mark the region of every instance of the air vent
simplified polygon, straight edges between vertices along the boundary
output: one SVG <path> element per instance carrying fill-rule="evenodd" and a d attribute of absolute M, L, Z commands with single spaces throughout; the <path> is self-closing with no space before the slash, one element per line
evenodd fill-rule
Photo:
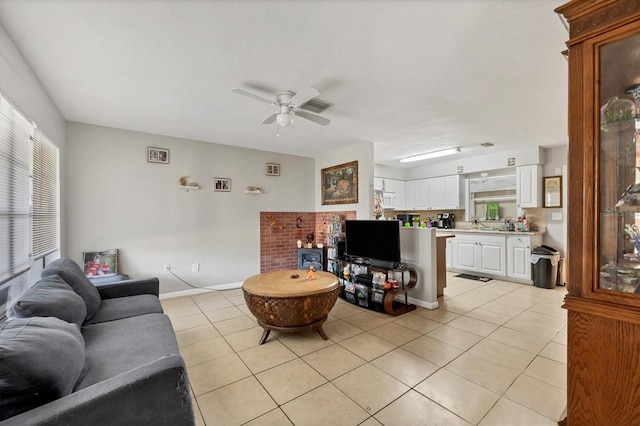
<path fill-rule="evenodd" d="M 317 98 L 313 98 L 306 103 L 299 107 L 300 109 L 315 113 L 320 113 L 328 108 L 334 104 L 332 104 L 324 101 Z"/>
<path fill-rule="evenodd" d="M 494 143 L 488 142 L 484 142 L 486 143 L 481 143 L 480 146 L 483 147 L 490 147 L 494 146 Z"/>

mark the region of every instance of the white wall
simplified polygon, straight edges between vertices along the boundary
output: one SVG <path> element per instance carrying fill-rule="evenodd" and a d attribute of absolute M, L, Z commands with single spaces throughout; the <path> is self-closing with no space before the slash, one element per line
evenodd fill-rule
<path fill-rule="evenodd" d="M 120 250 L 120 271 L 135 277 L 156 276 L 160 277 L 162 294 L 191 289 L 163 270 L 163 265 L 169 263 L 177 274 L 190 283 L 200 287 L 240 282 L 260 269 L 259 211 L 314 211 L 314 159 L 286 155 L 78 123 L 68 123 L 68 203 L 68 256 L 80 262 L 83 252 L 115 248 Z M 146 158 L 148 146 L 170 149 L 169 165 L 148 163 Z M 231 178 L 231 193 L 212 192 L 214 177 Z M 183 175 L 200 184 L 202 189 L 187 191 L 179 189 L 178 178 Z M 280 177 L 266 176 L 266 162 L 281 164 Z M 265 194 L 255 195 L 244 194 L 247 186 L 259 186 Z M 200 263 L 200 272 L 191 273 L 191 267 L 194 262 Z"/>
<path fill-rule="evenodd" d="M 357 219 L 372 219 L 374 202 L 373 177 L 374 168 L 373 157 L 373 142 L 363 142 L 338 151 L 332 151 L 323 156 L 316 158 L 315 163 L 315 211 L 340 211 L 355 210 Z M 358 161 L 358 204 L 348 204 L 326 205 L 321 205 L 321 170 L 330 167 L 350 162 Z"/>

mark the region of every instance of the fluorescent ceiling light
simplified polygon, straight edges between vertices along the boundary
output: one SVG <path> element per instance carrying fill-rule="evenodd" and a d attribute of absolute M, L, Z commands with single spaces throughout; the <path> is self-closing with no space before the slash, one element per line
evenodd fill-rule
<path fill-rule="evenodd" d="M 421 154 L 400 159 L 400 162 L 411 162 L 440 157 L 455 154 L 460 152 L 460 148 L 453 148 Z"/>

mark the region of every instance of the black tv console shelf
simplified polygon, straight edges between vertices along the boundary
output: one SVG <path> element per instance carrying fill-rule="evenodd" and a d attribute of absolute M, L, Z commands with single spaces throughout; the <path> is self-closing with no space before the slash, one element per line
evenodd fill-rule
<path fill-rule="evenodd" d="M 415 270 L 405 264 L 401 264 L 394 267 L 387 268 L 373 265 L 369 262 L 363 259 L 345 256 L 337 257 L 340 266 L 336 272 L 340 282 L 340 297 L 354 304 L 396 316 L 415 310 L 416 306 L 408 303 L 407 292 L 416 286 L 417 280 L 417 274 Z M 395 280 L 400 284 L 398 288 L 385 289 L 380 285 L 389 280 Z M 384 281 L 376 284 L 373 273 L 380 273 L 384 275 Z M 394 299 L 398 294 L 404 294 L 404 304 Z M 345 278 L 344 267 L 348 267 L 349 275 Z"/>

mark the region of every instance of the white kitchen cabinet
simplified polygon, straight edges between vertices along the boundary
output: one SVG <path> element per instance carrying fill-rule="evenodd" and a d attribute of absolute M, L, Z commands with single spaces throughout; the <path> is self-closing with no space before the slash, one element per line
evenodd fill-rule
<path fill-rule="evenodd" d="M 405 185 L 406 185 L 405 181 L 392 179 L 386 180 L 385 178 L 385 183 L 389 186 L 391 191 L 395 193 L 395 209 L 406 209 L 406 196 Z"/>
<path fill-rule="evenodd" d="M 506 239 L 507 249 L 507 276 L 530 281 L 532 280 L 531 271 L 531 249 L 542 244 L 542 237 L 538 235 L 507 235 Z"/>
<path fill-rule="evenodd" d="M 427 203 L 428 209 L 433 210 L 444 210 L 446 207 L 446 203 L 445 199 L 446 195 L 445 181 L 445 177 L 438 177 L 436 178 L 431 178 L 427 179 L 428 191 L 428 198 Z"/>
<path fill-rule="evenodd" d="M 520 214 L 519 209 L 526 208 L 534 208 L 542 206 L 542 165 L 531 165 L 527 166 L 516 167 L 516 205 L 518 209 L 518 214 Z"/>
<path fill-rule="evenodd" d="M 456 269 L 476 272 L 482 274 L 487 274 L 503 276 L 506 275 L 505 238 L 501 235 L 457 234 L 453 240 L 452 253 L 453 263 L 452 267 Z"/>
<path fill-rule="evenodd" d="M 444 176 L 444 209 L 465 209 L 464 196 L 464 191 L 461 190 L 462 183 L 461 176 L 457 175 Z"/>
<path fill-rule="evenodd" d="M 418 180 L 412 180 L 405 183 L 405 207 L 407 210 L 411 210 L 415 209 L 417 205 L 418 191 Z"/>
<path fill-rule="evenodd" d="M 445 264 L 446 268 L 451 268 L 453 265 L 453 238 L 447 238 L 446 240 L 445 255 Z"/>
<path fill-rule="evenodd" d="M 420 210 L 425 210 L 429 209 L 430 193 L 429 189 L 429 184 L 428 179 L 421 179 L 416 181 L 417 183 L 417 197 L 416 202 L 415 209 Z"/>

